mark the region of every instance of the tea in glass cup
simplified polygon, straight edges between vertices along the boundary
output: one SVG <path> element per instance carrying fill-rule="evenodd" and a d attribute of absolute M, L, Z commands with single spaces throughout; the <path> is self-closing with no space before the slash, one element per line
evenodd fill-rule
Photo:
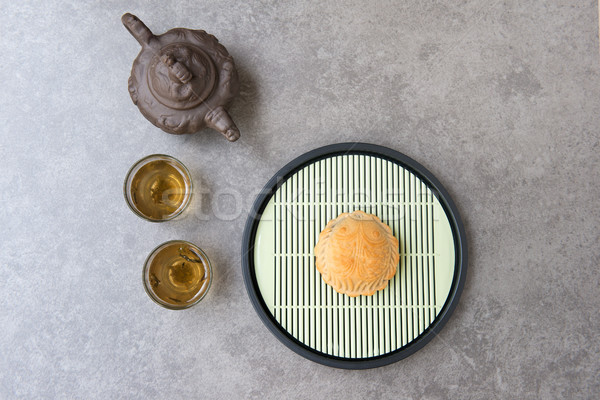
<path fill-rule="evenodd" d="M 134 164 L 127 174 L 124 185 L 124 193 L 128 206 L 139 216 L 153 222 L 160 222 L 170 220 L 181 214 L 189 203 L 192 191 L 192 182 L 189 171 L 181 162 L 170 156 L 158 154 L 145 157 Z"/>
<path fill-rule="evenodd" d="M 147 293 L 153 300 L 162 306 L 171 309 L 185 309 L 197 304 L 207 293 L 212 281 L 212 268 L 209 260 L 205 253 L 198 247 L 188 242 L 180 240 L 165 242 L 152 251 L 145 263 L 143 271 L 143 282 Z"/>

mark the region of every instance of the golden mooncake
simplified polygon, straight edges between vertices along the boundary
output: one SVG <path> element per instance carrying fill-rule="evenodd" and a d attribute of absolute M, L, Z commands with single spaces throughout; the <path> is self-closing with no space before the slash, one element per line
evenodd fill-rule
<path fill-rule="evenodd" d="M 361 295 L 369 296 L 386 287 L 389 281 L 396 273 L 399 260 L 399 244 L 390 227 L 382 222 L 377 216 L 358 210 L 351 213 L 342 213 L 336 218 L 328 222 L 324 230 L 320 233 L 318 241 L 315 247 L 316 267 L 322 276 L 323 280 L 338 292 L 353 297 Z"/>

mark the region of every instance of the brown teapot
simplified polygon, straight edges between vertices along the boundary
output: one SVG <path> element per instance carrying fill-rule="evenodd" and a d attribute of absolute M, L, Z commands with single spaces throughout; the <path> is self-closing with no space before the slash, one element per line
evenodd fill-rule
<path fill-rule="evenodd" d="M 140 44 L 142 48 L 133 64 L 128 86 L 131 98 L 145 117 L 152 123 L 166 132 L 173 134 L 194 133 L 207 126 L 219 132 L 232 142 L 240 137 L 239 130 L 226 110 L 239 91 L 239 80 L 233 59 L 215 37 L 202 30 L 194 30 L 179 28 L 172 29 L 162 35 L 156 36 L 134 15 L 127 13 L 122 16 L 122 23 Z"/>

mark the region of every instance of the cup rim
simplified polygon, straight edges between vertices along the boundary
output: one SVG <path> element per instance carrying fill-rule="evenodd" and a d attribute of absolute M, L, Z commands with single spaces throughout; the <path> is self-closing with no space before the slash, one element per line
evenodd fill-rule
<path fill-rule="evenodd" d="M 125 200 L 128 206 L 134 213 L 136 215 L 144 220 L 157 223 L 169 221 L 175 218 L 181 214 L 186 210 L 191 200 L 193 193 L 193 182 L 190 171 L 188 169 L 180 160 L 172 156 L 164 154 L 151 154 L 140 159 L 131 166 L 126 174 L 123 186 L 123 192 Z M 127 184 L 132 172 L 139 166 L 153 158 L 159 159 L 161 158 L 165 158 L 176 163 L 183 171 L 186 174 L 189 181 L 189 195 L 186 201 L 181 205 L 179 210 L 168 217 L 164 219 L 156 219 L 148 217 L 144 215 L 132 205 L 128 195 Z"/>
<path fill-rule="evenodd" d="M 210 289 L 213 279 L 213 272 L 210 260 L 204 251 L 198 246 L 188 241 L 184 240 L 174 239 L 161 243 L 150 252 L 145 261 L 142 272 L 142 280 L 144 288 L 148 296 L 156 303 L 165 308 L 172 310 L 182 310 L 187 309 L 199 303 L 206 295 Z M 149 289 L 146 277 L 148 270 L 150 260 L 161 248 L 174 243 L 182 243 L 195 248 L 204 259 L 209 271 L 209 280 L 208 285 L 204 293 L 197 299 L 193 302 L 182 306 L 175 306 L 162 301 Z"/>

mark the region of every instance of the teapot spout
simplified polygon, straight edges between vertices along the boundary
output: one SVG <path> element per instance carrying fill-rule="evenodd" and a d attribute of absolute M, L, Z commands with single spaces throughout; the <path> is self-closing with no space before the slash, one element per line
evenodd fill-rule
<path fill-rule="evenodd" d="M 231 118 L 226 110 L 221 106 L 219 106 L 211 111 L 207 114 L 204 120 L 208 127 L 217 131 L 224 135 L 229 142 L 233 142 L 239 139 L 240 135 L 239 130 Z"/>
<path fill-rule="evenodd" d="M 126 28 L 139 43 L 143 47 L 151 46 L 155 40 L 155 36 L 150 30 L 139 18 L 132 14 L 127 13 L 122 16 L 121 20 L 123 24 Z"/>

